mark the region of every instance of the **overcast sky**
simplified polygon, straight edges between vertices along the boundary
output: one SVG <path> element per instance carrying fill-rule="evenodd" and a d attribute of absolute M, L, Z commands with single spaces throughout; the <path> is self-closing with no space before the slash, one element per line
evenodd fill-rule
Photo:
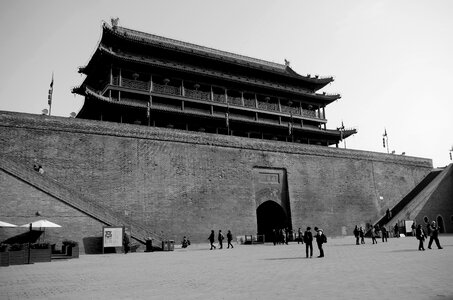
<path fill-rule="evenodd" d="M 387 130 L 390 148 L 399 156 L 403 151 L 407 155 L 433 159 L 433 166 L 440 167 L 451 163 L 448 152 L 453 146 L 453 1 L 392 0 L 386 1 L 343 0 L 289 1 L 202 1 L 50 1 L 0 0 L 0 110 L 39 113 L 47 106 L 47 95 L 53 71 L 55 77 L 52 115 L 66 116 L 81 109 L 83 97 L 71 94 L 70 89 L 84 81 L 76 68 L 87 64 L 100 38 L 102 21 L 110 21 L 110 17 L 120 17 L 120 26 L 279 63 L 289 60 L 292 68 L 299 73 L 335 77 L 335 81 L 321 90 L 330 93 L 339 92 L 343 97 L 326 108 L 327 128 L 337 128 L 343 120 L 345 126 L 358 128 L 358 134 L 346 140 L 346 148 L 383 152 L 382 135 Z"/>

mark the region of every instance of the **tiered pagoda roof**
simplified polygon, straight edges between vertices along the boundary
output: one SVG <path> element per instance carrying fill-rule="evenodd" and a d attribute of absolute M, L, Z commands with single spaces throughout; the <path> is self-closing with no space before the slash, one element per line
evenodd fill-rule
<path fill-rule="evenodd" d="M 173 111 L 173 115 L 185 115 L 189 124 L 197 115 L 204 118 L 221 118 L 233 108 L 229 118 L 250 125 L 250 132 L 260 131 L 259 126 L 263 128 L 262 137 L 266 134 L 278 134 L 279 128 L 289 126 L 300 132 L 311 132 L 316 131 L 325 145 L 334 144 L 357 131 L 353 130 L 340 131 L 325 129 L 325 106 L 340 98 L 340 94 L 330 94 L 316 92 L 333 81 L 333 77 L 306 76 L 300 75 L 290 68 L 289 64 L 280 64 L 172 39 L 104 23 L 102 37 L 95 52 L 86 66 L 79 68 L 79 72 L 87 75 L 83 83 L 72 91 L 86 97 L 85 104 L 77 116 L 83 118 L 93 118 L 98 115 L 105 116 L 113 114 L 114 107 L 123 106 L 141 110 L 149 110 L 162 113 Z M 178 101 L 180 108 L 169 105 L 164 101 L 173 102 Z M 164 115 L 163 119 L 172 118 L 170 114 Z M 311 139 L 317 140 L 316 135 L 310 134 Z M 205 126 L 218 127 L 218 123 Z M 269 126 L 275 127 L 269 132 Z M 191 106 L 197 107 L 191 111 Z M 201 120 L 195 120 L 198 125 Z"/>

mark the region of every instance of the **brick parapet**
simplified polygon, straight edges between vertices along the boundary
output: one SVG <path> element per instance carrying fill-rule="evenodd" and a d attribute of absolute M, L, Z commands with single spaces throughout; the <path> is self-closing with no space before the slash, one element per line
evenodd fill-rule
<path fill-rule="evenodd" d="M 329 147 L 264 140 L 212 134 L 154 127 L 149 127 L 141 125 L 122 124 L 109 122 L 77 119 L 51 116 L 29 114 L 13 112 L 0 111 L 0 126 L 5 127 L 11 127 L 28 128 L 36 130 L 48 130 L 110 136 L 114 136 L 126 138 L 135 138 L 212 146 L 263 151 L 268 152 L 330 157 L 353 159 L 406 165 L 407 166 L 432 168 L 432 160 L 430 159 L 399 155 L 392 155 L 368 151 L 334 148 Z"/>

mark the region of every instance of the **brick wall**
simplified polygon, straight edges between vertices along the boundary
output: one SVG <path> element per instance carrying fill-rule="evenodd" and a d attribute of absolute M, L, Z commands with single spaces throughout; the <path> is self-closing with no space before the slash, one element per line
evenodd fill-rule
<path fill-rule="evenodd" d="M 32 167 L 35 160 L 43 166 L 48 175 L 76 190 L 80 191 L 120 212 L 131 211 L 130 217 L 179 242 L 183 235 L 188 235 L 195 242 L 206 241 L 211 229 L 224 231 L 231 229 L 234 234 L 256 234 L 256 206 L 254 184 L 254 168 L 266 168 L 286 170 L 291 216 L 293 227 L 320 226 L 331 236 L 341 234 L 343 226 L 350 235 L 354 225 L 375 220 L 413 188 L 432 168 L 431 160 L 427 159 L 351 150 L 259 140 L 132 125 L 5 112 L 0 112 L 0 154 L 20 160 Z M 16 219 L 34 212 L 22 208 L 12 209 L 17 202 L 25 201 L 31 205 L 45 201 L 26 197 L 24 185 L 17 182 L 6 184 L 1 181 L 0 188 L 8 192 L 1 217 L 7 214 L 9 219 L 4 219 L 14 223 Z M 84 219 L 76 225 L 78 230 L 83 227 L 83 235 L 96 235 L 101 229 L 99 224 L 91 224 Z M 71 224 L 76 218 L 62 215 L 60 221 L 65 224 Z M 53 206 L 58 207 L 65 205 L 50 200 L 43 213 Z M 67 232 L 75 230 L 68 227 Z"/>

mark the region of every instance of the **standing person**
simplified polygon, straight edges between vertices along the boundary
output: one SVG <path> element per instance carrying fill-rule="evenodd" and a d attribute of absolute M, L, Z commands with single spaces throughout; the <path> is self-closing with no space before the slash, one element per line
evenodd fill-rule
<path fill-rule="evenodd" d="M 422 227 L 421 224 L 419 224 L 416 229 L 415 237 L 419 240 L 419 245 L 418 250 L 421 251 L 419 250 L 425 251 L 424 247 L 424 243 L 425 239 L 426 236 Z"/>
<path fill-rule="evenodd" d="M 359 235 L 360 233 L 357 225 L 356 224 L 353 232 L 353 233 L 356 239 L 356 245 L 359 245 Z"/>
<path fill-rule="evenodd" d="M 415 221 L 414 221 L 411 226 L 412 236 L 416 237 L 416 225 Z"/>
<path fill-rule="evenodd" d="M 438 249 L 443 249 L 440 244 L 438 237 L 439 232 L 439 228 L 434 220 L 433 222 L 432 220 L 431 226 L 431 230 L 430 239 L 428 245 L 428 249 L 431 249 L 432 242 L 435 241 L 436 245 L 437 245 Z"/>
<path fill-rule="evenodd" d="M 297 238 L 298 244 L 301 243 L 303 244 L 304 243 L 303 240 L 303 234 L 301 228 L 298 228 L 298 234 Z"/>
<path fill-rule="evenodd" d="M 327 242 L 327 239 L 322 230 L 323 229 L 317 229 L 319 228 L 315 227 L 315 231 L 317 232 L 316 236 L 316 240 L 320 254 L 318 257 L 319 258 L 320 258 L 324 257 L 323 244 Z"/>
<path fill-rule="evenodd" d="M 221 231 L 222 230 L 219 230 L 218 235 L 219 249 L 223 249 L 223 244 L 224 236 Z"/>
<path fill-rule="evenodd" d="M 377 244 L 376 235 L 377 235 L 376 232 L 374 225 L 371 229 L 371 234 L 372 242 L 373 244 Z"/>
<path fill-rule="evenodd" d="M 382 238 L 382 242 L 387 242 L 387 239 L 388 235 L 386 227 L 383 225 L 382 224 L 381 230 Z"/>
<path fill-rule="evenodd" d="M 123 238 L 123 243 L 124 253 L 127 254 L 129 252 L 130 248 L 130 240 L 128 235 L 125 231 L 124 233 Z"/>
<path fill-rule="evenodd" d="M 208 239 L 210 242 L 210 246 L 211 246 L 210 250 L 215 249 L 216 249 L 215 244 L 214 246 L 215 236 L 214 230 L 211 230 L 211 234 L 209 235 Z"/>
<path fill-rule="evenodd" d="M 359 230 L 359 235 L 361 240 L 361 244 L 365 244 L 364 235 L 364 231 L 362 225 Z"/>
<path fill-rule="evenodd" d="M 312 258 L 313 254 L 313 245 L 312 247 L 313 236 L 311 231 L 311 227 L 307 227 L 306 231 L 304 233 L 304 240 L 306 247 L 306 258 L 308 258 L 309 256 L 309 251 L 310 249 L 310 258 Z"/>
<path fill-rule="evenodd" d="M 232 234 L 230 230 L 228 230 L 227 235 L 227 240 L 228 244 L 227 248 L 229 249 L 231 245 L 231 248 L 234 248 L 231 242 L 233 238 Z"/>
<path fill-rule="evenodd" d="M 397 238 L 398 238 L 400 237 L 399 232 L 399 227 L 397 222 L 394 227 L 394 233 Z"/>

